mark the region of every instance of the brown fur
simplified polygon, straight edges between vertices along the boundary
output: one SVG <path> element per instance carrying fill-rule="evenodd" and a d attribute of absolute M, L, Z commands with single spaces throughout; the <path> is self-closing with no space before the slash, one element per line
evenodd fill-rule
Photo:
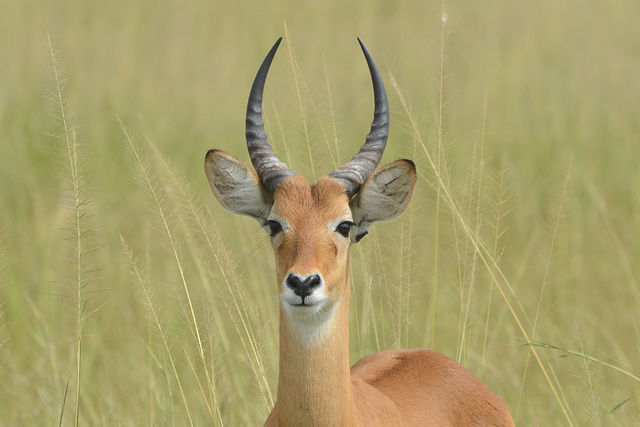
<path fill-rule="evenodd" d="M 326 177 L 321 179 L 312 187 L 305 178 L 296 176 L 285 180 L 277 189 L 274 195 L 273 213 L 289 222 L 290 228 L 279 241 L 273 242 L 276 252 L 277 274 L 278 283 L 282 284 L 286 275 L 291 271 L 303 275 L 318 272 L 323 276 L 328 287 L 337 282 L 348 261 L 348 241 L 336 241 L 333 231 L 327 227 L 327 223 L 337 218 L 350 218 L 347 195 L 342 187 L 336 184 L 334 179 Z M 328 293 L 333 294 L 334 289 L 330 288 Z"/>
<path fill-rule="evenodd" d="M 338 311 L 326 340 L 310 348 L 291 335 L 290 319 L 282 309 L 280 317 L 280 371 L 277 402 L 265 425 L 270 426 L 407 426 L 487 425 L 506 426 L 513 425 L 509 412 L 500 398 L 461 365 L 435 352 L 423 349 L 388 351 L 365 357 L 349 369 L 348 309 L 350 288 L 348 274 L 348 243 L 337 241 L 326 225 L 331 220 L 348 214 L 348 201 L 343 189 L 330 178 L 323 178 L 313 187 L 304 178 L 294 177 L 284 182 L 274 194 L 274 212 L 289 222 L 291 228 L 280 241 L 275 241 L 278 283 L 282 284 L 289 271 L 304 274 L 319 272 L 325 278 L 330 296 L 339 303 Z"/>
<path fill-rule="evenodd" d="M 219 151 L 211 151 L 207 156 L 205 168 L 212 190 L 222 205 L 233 212 L 252 216 L 263 224 L 272 217 L 284 224 L 283 231 L 271 238 L 276 257 L 277 280 L 282 294 L 288 273 L 295 273 L 303 277 L 312 274 L 320 274 L 324 281 L 326 299 L 319 312 L 308 316 L 294 312 L 282 300 L 280 304 L 280 353 L 277 401 L 265 424 L 269 426 L 513 426 L 513 421 L 503 401 L 477 378 L 458 363 L 435 352 L 424 349 L 386 351 L 365 357 L 349 369 L 349 310 L 350 287 L 348 271 L 350 246 L 353 239 L 346 238 L 335 231 L 338 222 L 351 220 L 359 221 L 351 232 L 366 231 L 373 222 L 392 218 L 400 214 L 409 201 L 415 182 L 415 167 L 410 161 L 398 161 L 373 173 L 360 192 L 366 196 L 356 196 L 350 203 L 343 187 L 334 178 L 324 177 L 312 186 L 304 178 L 296 176 L 287 178 L 276 188 L 272 198 L 266 194 L 257 177 L 241 162 Z"/>

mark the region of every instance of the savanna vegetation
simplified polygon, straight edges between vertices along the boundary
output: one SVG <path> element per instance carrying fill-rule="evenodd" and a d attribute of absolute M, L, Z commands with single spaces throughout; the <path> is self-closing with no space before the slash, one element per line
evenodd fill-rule
<path fill-rule="evenodd" d="M 229 215 L 214 201 L 202 170 L 206 150 L 217 147 L 248 162 L 244 141 L 244 111 L 251 81 L 265 53 L 280 34 L 286 37 L 271 70 L 265 93 L 265 115 L 271 143 L 284 162 L 312 180 L 329 172 L 356 152 L 368 131 L 373 108 L 370 78 L 355 36 L 361 36 L 381 67 L 392 109 L 391 133 L 383 164 L 404 156 L 415 160 L 420 176 L 412 204 L 400 219 L 380 225 L 352 250 L 351 360 L 383 349 L 427 346 L 461 362 L 504 398 L 518 425 L 640 425 L 640 34 L 638 1 L 457 1 L 434 2 L 344 1 L 255 2 L 251 1 L 4 1 L 0 18 L 0 407 L 1 425 L 261 425 L 274 402 L 278 363 L 278 307 L 273 258 L 267 235 L 254 220 Z"/>

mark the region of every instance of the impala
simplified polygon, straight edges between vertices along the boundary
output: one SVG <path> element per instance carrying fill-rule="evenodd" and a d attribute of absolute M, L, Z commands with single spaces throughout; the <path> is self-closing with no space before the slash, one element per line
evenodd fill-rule
<path fill-rule="evenodd" d="M 219 150 L 211 150 L 206 154 L 205 171 L 212 191 L 222 206 L 233 213 L 247 215 L 258 220 L 270 236 L 275 257 L 280 306 L 279 378 L 276 403 L 265 424 L 271 426 L 380 426 L 514 425 L 504 402 L 476 377 L 453 360 L 428 349 L 390 350 L 367 356 L 349 368 L 349 248 L 367 234 L 373 223 L 396 218 L 408 206 L 416 181 L 416 171 L 413 161 L 402 159 L 375 171 L 386 145 L 389 126 L 388 100 L 380 73 L 372 57 L 362 42 L 358 39 L 367 62 L 373 83 L 375 111 L 371 129 L 363 146 L 352 159 L 312 185 L 280 161 L 267 141 L 262 115 L 262 99 L 267 73 L 280 42 L 280 37 L 263 61 L 251 88 L 246 115 L 246 141 L 254 171 L 244 163 Z"/>

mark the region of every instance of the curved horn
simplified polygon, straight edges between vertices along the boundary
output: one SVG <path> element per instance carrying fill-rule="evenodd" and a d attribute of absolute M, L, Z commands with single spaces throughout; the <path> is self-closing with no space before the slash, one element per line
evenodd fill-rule
<path fill-rule="evenodd" d="M 246 121 L 246 137 L 247 145 L 251 161 L 254 168 L 260 179 L 267 190 L 272 193 L 280 182 L 287 177 L 295 175 L 294 171 L 290 169 L 282 162 L 278 158 L 267 141 L 267 136 L 264 130 L 264 124 L 262 116 L 262 102 L 265 82 L 271 64 L 277 50 L 283 37 L 280 37 L 268 53 L 258 71 L 251 89 L 247 106 Z"/>
<path fill-rule="evenodd" d="M 359 151 L 351 160 L 340 167 L 329 175 L 339 180 L 345 187 L 350 198 L 356 194 L 365 180 L 377 166 L 380 161 L 384 151 L 389 131 L 389 110 L 388 101 L 383 81 L 376 63 L 360 38 L 357 39 L 365 56 L 370 71 L 374 93 L 374 116 L 370 131 L 366 138 L 366 141 Z"/>

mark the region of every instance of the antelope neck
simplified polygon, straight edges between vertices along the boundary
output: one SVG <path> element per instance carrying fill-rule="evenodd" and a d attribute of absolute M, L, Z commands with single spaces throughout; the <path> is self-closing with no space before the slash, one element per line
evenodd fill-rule
<path fill-rule="evenodd" d="M 310 342 L 301 341 L 297 333 L 293 329 L 297 326 L 290 324 L 294 320 L 281 307 L 280 316 L 280 355 L 278 393 L 279 425 L 305 426 L 310 425 L 346 425 L 353 416 L 353 411 L 349 356 L 349 323 L 348 319 L 349 293 L 347 290 L 336 303 L 335 312 L 328 319 L 327 329 L 316 341 Z M 348 278 L 345 285 L 348 290 L 349 284 Z"/>

